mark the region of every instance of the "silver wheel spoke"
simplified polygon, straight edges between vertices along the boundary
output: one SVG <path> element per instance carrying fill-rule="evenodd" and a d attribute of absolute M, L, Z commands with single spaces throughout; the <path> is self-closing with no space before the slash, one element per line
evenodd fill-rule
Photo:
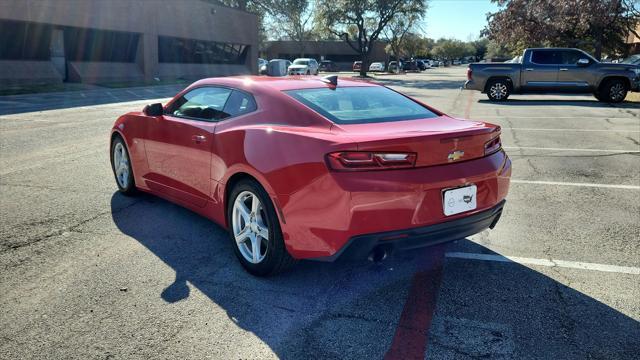
<path fill-rule="evenodd" d="M 242 201 L 238 201 L 237 204 L 237 209 L 244 220 L 245 222 L 249 222 L 250 215 L 250 211 Z"/>
<path fill-rule="evenodd" d="M 129 184 L 128 185 L 129 175 L 129 164 L 127 154 L 123 144 L 121 143 L 117 143 L 114 148 L 113 157 L 113 162 L 114 170 L 118 183 L 122 188 L 126 188 Z"/>
<path fill-rule="evenodd" d="M 251 212 L 255 217 L 258 212 L 260 206 L 260 202 L 258 198 L 255 196 L 253 196 L 252 199 L 252 205 Z"/>
<path fill-rule="evenodd" d="M 258 263 L 260 260 L 260 243 L 261 243 L 257 236 L 254 234 L 249 238 L 251 239 L 252 255 L 252 259 L 254 263 Z"/>
<path fill-rule="evenodd" d="M 258 232 L 258 235 L 264 239 L 267 240 L 269 239 L 269 233 L 267 229 L 265 228 L 260 228 Z"/>
<path fill-rule="evenodd" d="M 264 260 L 268 249 L 269 239 L 269 230 L 264 221 L 262 207 L 260 200 L 255 194 L 249 191 L 243 191 L 236 197 L 232 211 L 232 222 L 231 226 L 236 244 L 240 253 L 245 260 L 253 264 L 257 264 Z"/>
<path fill-rule="evenodd" d="M 238 244 L 240 244 L 246 241 L 249 235 L 248 227 L 246 225 L 245 228 L 240 231 L 241 232 L 236 235 L 235 234 L 235 239 Z"/>

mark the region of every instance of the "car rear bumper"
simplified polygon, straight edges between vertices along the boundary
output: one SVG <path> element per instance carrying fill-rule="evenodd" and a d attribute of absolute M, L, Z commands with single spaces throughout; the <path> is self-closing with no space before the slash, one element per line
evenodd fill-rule
<path fill-rule="evenodd" d="M 278 194 L 276 202 L 281 210 L 281 226 L 287 250 L 295 259 L 331 258 L 342 251 L 352 239 L 363 235 L 393 232 L 405 229 L 415 229 L 466 218 L 495 207 L 507 197 L 512 164 L 503 150 L 485 157 L 456 163 L 402 170 L 359 172 L 327 172 L 311 183 L 290 194 Z M 443 209 L 443 195 L 445 190 L 472 184 L 477 186 L 477 209 L 469 212 L 446 216 Z"/>
<path fill-rule="evenodd" d="M 469 216 L 454 220 L 422 227 L 401 230 L 355 236 L 339 251 L 332 256 L 316 258 L 313 260 L 328 261 L 365 259 L 378 250 L 385 254 L 389 254 L 399 250 L 409 250 L 438 244 L 461 239 L 478 233 L 486 229 L 493 229 L 499 220 L 506 200 L 503 200 L 494 207 Z"/>

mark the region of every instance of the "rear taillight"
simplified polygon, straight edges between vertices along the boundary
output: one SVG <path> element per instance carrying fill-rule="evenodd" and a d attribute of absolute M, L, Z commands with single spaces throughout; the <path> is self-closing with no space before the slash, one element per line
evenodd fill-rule
<path fill-rule="evenodd" d="M 341 171 L 356 171 L 377 170 L 406 168 L 410 168 L 415 166 L 416 158 L 416 153 L 391 153 L 371 152 L 346 151 L 330 153 L 326 156 L 328 165 L 332 170 Z"/>
<path fill-rule="evenodd" d="M 472 80 L 472 73 L 473 73 L 471 68 L 467 68 L 467 78 L 468 80 Z"/>
<path fill-rule="evenodd" d="M 492 154 L 500 150 L 501 148 L 501 143 L 500 136 L 496 136 L 496 137 L 489 141 L 489 142 L 485 143 L 485 156 L 488 155 Z"/>

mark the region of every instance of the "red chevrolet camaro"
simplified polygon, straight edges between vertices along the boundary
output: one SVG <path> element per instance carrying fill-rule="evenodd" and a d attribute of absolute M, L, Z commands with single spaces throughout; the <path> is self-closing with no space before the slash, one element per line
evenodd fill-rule
<path fill-rule="evenodd" d="M 274 78 L 266 77 L 227 77 L 200 80 L 181 92 L 165 105 L 151 103 L 141 112 L 130 112 L 116 121 L 111 134 L 111 162 L 119 190 L 127 196 L 141 190 L 170 200 L 209 218 L 229 231 L 237 257 L 248 272 L 257 275 L 269 275 L 283 270 L 299 259 L 335 260 L 373 257 L 380 260 L 394 250 L 411 249 L 463 238 L 495 226 L 501 214 L 509 186 L 511 162 L 501 147 L 499 127 L 488 123 L 452 118 L 416 100 L 381 85 L 346 79 L 309 77 Z"/>

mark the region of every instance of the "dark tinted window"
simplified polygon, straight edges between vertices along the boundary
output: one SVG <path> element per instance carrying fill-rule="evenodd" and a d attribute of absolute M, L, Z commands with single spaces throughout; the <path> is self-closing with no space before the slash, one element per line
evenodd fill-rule
<path fill-rule="evenodd" d="M 213 64 L 244 64 L 246 59 L 249 47 L 244 45 L 224 43 L 191 39 L 178 38 L 163 36 L 159 36 L 158 43 L 159 62 L 166 63 L 190 63 Z"/>
<path fill-rule="evenodd" d="M 400 94 L 384 87 L 374 86 L 376 87 L 339 87 L 333 90 L 327 87 L 323 88 L 294 90 L 287 91 L 288 94 L 336 123 L 347 124 L 385 122 L 407 120 L 438 117 L 439 116 L 423 106 Z"/>
<path fill-rule="evenodd" d="M 50 60 L 50 46 L 52 27 L 49 25 L 12 21 L 0 21 L 0 59 L 5 60 Z"/>
<path fill-rule="evenodd" d="M 64 39 L 65 55 L 68 61 L 89 61 L 112 62 L 134 62 L 138 46 L 139 34 L 124 32 L 111 31 L 77 28 L 64 28 Z"/>
<path fill-rule="evenodd" d="M 170 115 L 192 118 L 209 121 L 220 120 L 231 116 L 223 110 L 232 91 L 232 89 L 212 87 L 201 87 L 193 90 L 187 93 L 174 102 L 168 111 Z"/>
<path fill-rule="evenodd" d="M 245 93 L 241 91 L 234 90 L 229 97 L 226 104 L 224 108 L 224 112 L 230 116 L 236 116 L 248 113 L 256 110 L 257 108 L 254 98 L 249 94 Z"/>
<path fill-rule="evenodd" d="M 586 55 L 579 51 L 575 50 L 566 50 L 561 52 L 562 58 L 561 64 L 573 65 L 577 64 L 578 60 L 582 58 L 588 58 Z"/>
<path fill-rule="evenodd" d="M 560 54 L 558 51 L 542 50 L 533 50 L 531 62 L 538 64 L 560 64 Z"/>

